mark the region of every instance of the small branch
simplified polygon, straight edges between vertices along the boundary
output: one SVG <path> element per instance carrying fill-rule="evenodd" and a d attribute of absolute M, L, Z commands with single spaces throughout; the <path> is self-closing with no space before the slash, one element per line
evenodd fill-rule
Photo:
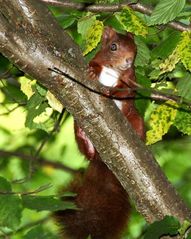
<path fill-rule="evenodd" d="M 81 3 L 75 3 L 70 1 L 52 0 L 40 0 L 43 2 L 49 5 L 66 8 L 79 10 L 84 11 L 84 10 L 92 12 L 114 12 L 121 11 L 125 6 L 129 6 L 134 10 L 150 16 L 153 10 L 153 8 L 144 5 L 140 3 L 138 3 L 134 4 L 129 1 L 124 2 L 126 3 L 116 4 L 106 4 L 108 5 L 103 4 L 99 4 L 93 5 L 95 4 L 88 5 L 86 6 L 85 4 Z M 173 21 L 167 24 L 167 25 L 179 31 L 186 31 L 191 30 L 191 26 L 189 26 L 180 22 Z"/>
<path fill-rule="evenodd" d="M 127 85 L 127 88 L 122 88 L 124 89 L 118 88 L 120 89 L 115 88 L 116 93 L 118 91 L 116 90 L 122 91 L 126 91 L 130 90 L 135 91 L 141 90 L 142 91 L 147 91 L 145 92 L 152 94 L 149 96 L 142 96 L 142 98 L 147 98 L 155 100 L 164 101 L 170 100 L 180 104 L 181 103 L 191 107 L 191 103 L 189 102 L 188 102 L 181 97 L 175 95 L 167 94 L 164 93 L 150 88 L 146 88 L 139 84 L 129 79 L 129 83 L 130 81 L 135 87 L 133 88 L 123 81 L 124 84 Z M 99 91 L 92 88 L 73 78 L 73 77 L 62 71 L 57 68 L 52 68 L 54 69 L 48 69 L 58 74 L 62 75 L 66 77 L 70 80 L 82 86 L 87 89 L 91 92 L 102 96 L 113 100 L 126 100 L 131 99 L 136 97 L 134 96 L 128 96 L 118 97 L 111 95 L 112 93 L 113 87 L 104 87 L 103 91 Z"/>
<path fill-rule="evenodd" d="M 18 108 L 26 105 L 26 103 L 18 103 L 18 105 L 17 105 L 11 109 L 8 109 L 6 106 L 6 109 L 7 111 L 1 114 L 0 115 L 1 116 L 9 115 L 9 114 L 18 109 Z M 3 105 L 2 103 L 1 105 Z"/>
<path fill-rule="evenodd" d="M 4 191 L 0 191 L 0 195 L 27 195 L 36 194 L 40 192 L 44 191 L 50 188 L 51 187 L 53 186 L 50 184 L 46 184 L 41 186 L 35 190 L 27 192 L 20 192 Z"/>
<path fill-rule="evenodd" d="M 35 153 L 34 158 L 38 157 L 38 156 L 42 150 L 45 145 L 48 141 L 53 135 L 54 133 L 58 131 L 62 120 L 65 112 L 65 107 L 60 114 L 58 120 L 56 120 L 56 121 L 53 128 L 49 134 L 48 135 L 48 136 L 44 138 L 39 147 Z"/>
<path fill-rule="evenodd" d="M 38 163 L 44 166 L 49 166 L 53 168 L 63 170 L 67 172 L 72 174 L 80 172 L 78 171 L 80 170 L 76 170 L 69 167 L 57 161 L 50 161 L 43 158 L 42 157 L 38 157 L 37 159 Z M 34 160 L 34 157 L 30 155 L 25 154 L 20 152 L 11 152 L 3 150 L 0 150 L 0 155 L 2 160 L 3 157 L 9 157 L 14 156 L 20 158 L 22 160 L 26 160 L 30 161 Z"/>
<path fill-rule="evenodd" d="M 29 162 L 30 162 L 29 167 L 29 174 L 27 178 L 31 178 L 31 177 L 35 170 L 35 165 L 33 164 L 37 163 L 38 159 L 38 157 L 43 148 L 48 141 L 53 135 L 54 133 L 58 131 L 59 128 L 65 112 L 65 109 L 63 109 L 59 116 L 59 117 L 56 121 L 52 130 L 42 141 L 40 145 L 36 151 L 34 155 Z M 21 181 L 23 181 L 22 179 Z"/>

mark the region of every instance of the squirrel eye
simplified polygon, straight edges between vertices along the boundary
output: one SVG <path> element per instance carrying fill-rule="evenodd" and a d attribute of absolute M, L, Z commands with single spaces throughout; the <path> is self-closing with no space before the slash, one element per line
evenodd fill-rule
<path fill-rule="evenodd" d="M 110 47 L 111 52 L 112 51 L 116 51 L 117 49 L 117 44 L 116 43 L 112 43 Z"/>

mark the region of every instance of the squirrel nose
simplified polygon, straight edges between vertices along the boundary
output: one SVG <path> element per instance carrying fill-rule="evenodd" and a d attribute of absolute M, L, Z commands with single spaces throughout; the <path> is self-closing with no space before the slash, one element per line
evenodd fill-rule
<path fill-rule="evenodd" d="M 132 66 L 133 60 L 131 58 L 127 58 L 126 61 L 127 68 L 130 68 Z"/>

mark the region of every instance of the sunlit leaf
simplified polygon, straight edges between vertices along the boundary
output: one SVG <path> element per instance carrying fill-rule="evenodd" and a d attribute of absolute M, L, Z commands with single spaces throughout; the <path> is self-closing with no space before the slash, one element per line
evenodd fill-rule
<path fill-rule="evenodd" d="M 146 25 L 135 13 L 132 9 L 128 7 L 124 7 L 122 11 L 118 13 L 115 14 L 116 17 L 123 27 L 127 32 L 131 32 L 135 34 L 135 35 L 139 35 L 146 36 L 148 33 L 148 29 Z"/>
<path fill-rule="evenodd" d="M 169 57 L 162 63 L 159 66 L 161 70 L 161 74 L 163 73 L 172 71 L 175 67 L 177 63 L 181 60 L 186 69 L 191 71 L 191 32 L 187 31 L 181 33 L 181 39 L 177 46 Z"/>
<path fill-rule="evenodd" d="M 91 27 L 90 27 L 86 37 L 86 42 L 85 49 L 83 53 L 85 55 L 92 51 L 98 44 L 100 41 L 102 36 L 103 28 L 104 27 L 103 22 L 102 22 L 98 20 L 97 19 Z"/>
<path fill-rule="evenodd" d="M 185 5 L 185 0 L 160 0 L 158 4 L 156 6 L 152 13 L 150 21 L 150 25 L 162 24 L 166 24 L 167 22 L 171 21 L 176 18 L 184 7 Z"/>
<path fill-rule="evenodd" d="M 96 20 L 96 16 L 92 15 L 86 15 L 86 16 L 80 19 L 79 20 L 77 24 L 77 29 L 78 33 L 82 35 L 82 39 L 83 38 L 85 39 L 89 31 L 89 30 L 93 24 L 94 24 Z"/>
<path fill-rule="evenodd" d="M 146 139 L 147 145 L 149 145 L 161 140 L 163 135 L 165 135 L 168 131 L 171 125 L 174 123 L 177 112 L 177 104 L 171 101 L 168 101 L 163 104 L 162 104 L 155 108 L 150 117 L 149 124 L 151 128 L 146 134 Z"/>
<path fill-rule="evenodd" d="M 61 104 L 59 100 L 57 100 L 55 96 L 49 91 L 47 91 L 46 97 L 48 100 L 49 105 L 53 108 L 51 109 L 53 109 L 61 113 L 63 109 L 63 105 Z"/>
<path fill-rule="evenodd" d="M 33 95 L 35 91 L 34 91 L 33 87 L 36 83 L 36 80 L 29 80 L 27 77 L 23 76 L 24 77 L 20 77 L 19 80 L 21 86 L 20 87 L 21 91 L 26 95 L 28 99 Z"/>

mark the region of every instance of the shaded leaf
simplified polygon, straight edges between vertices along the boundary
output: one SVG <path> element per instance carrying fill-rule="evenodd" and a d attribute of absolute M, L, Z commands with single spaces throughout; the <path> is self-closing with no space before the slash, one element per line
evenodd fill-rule
<path fill-rule="evenodd" d="M 135 37 L 135 42 L 137 46 L 137 55 L 135 61 L 135 66 L 142 66 L 147 65 L 150 59 L 150 53 L 149 49 L 143 40 L 139 37 Z"/>
<path fill-rule="evenodd" d="M 176 126 L 178 130 L 187 135 L 191 135 L 191 114 L 189 109 L 185 110 L 179 110 L 177 113 L 174 125 Z"/>
<path fill-rule="evenodd" d="M 152 50 L 152 55 L 156 57 L 159 57 L 163 59 L 167 58 L 173 51 L 175 49 L 181 38 L 181 36 L 180 32 L 172 32 L 164 41 L 160 41 L 162 42 L 156 47 Z"/>
<path fill-rule="evenodd" d="M 63 201 L 59 199 L 54 196 L 38 196 L 24 195 L 23 197 L 22 195 L 23 206 L 26 208 L 33 209 L 31 210 L 41 211 L 45 210 L 50 211 L 64 210 L 69 209 L 77 209 L 74 203 L 67 201 Z"/>
<path fill-rule="evenodd" d="M 144 236 L 144 239 L 158 239 L 163 235 L 171 235 L 169 236 L 177 235 L 178 233 L 178 229 L 180 228 L 180 224 L 178 220 L 175 218 L 171 216 L 166 216 L 163 220 L 159 221 L 157 221 L 148 226 L 147 230 Z"/>
<path fill-rule="evenodd" d="M 176 87 L 178 91 L 178 95 L 188 100 L 191 100 L 191 75 L 188 73 L 186 73 L 184 77 L 180 79 L 179 80 L 176 86 Z"/>
<path fill-rule="evenodd" d="M 40 226 L 37 226 L 33 228 L 25 234 L 23 238 L 26 239 L 56 239 L 57 237 L 53 235 L 49 232 L 48 232 L 46 228 L 46 232 L 44 228 L 43 230 L 43 227 L 39 225 Z"/>
<path fill-rule="evenodd" d="M 0 226 L 5 227 L 11 228 L 12 229 L 16 229 L 19 225 L 21 220 L 22 206 L 21 200 L 19 196 L 15 195 L 7 194 L 0 194 Z M 3 192 L 12 192 L 11 186 L 10 184 L 5 178 L 1 177 L 0 178 L 0 191 Z"/>

